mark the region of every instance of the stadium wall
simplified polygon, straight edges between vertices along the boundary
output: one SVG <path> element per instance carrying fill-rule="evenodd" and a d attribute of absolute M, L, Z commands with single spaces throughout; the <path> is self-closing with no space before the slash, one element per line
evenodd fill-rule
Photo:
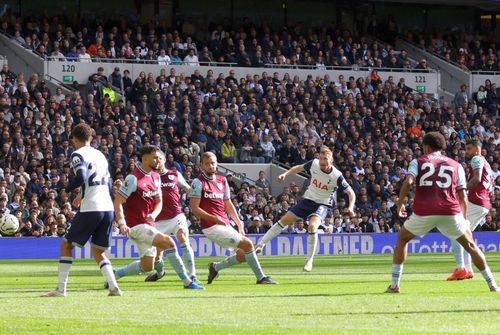
<path fill-rule="evenodd" d="M 45 65 L 46 73 L 58 80 L 68 83 L 77 81 L 81 84 L 86 84 L 90 75 L 96 72 L 98 67 L 103 67 L 105 75 L 113 72 L 115 67 L 119 67 L 122 73 L 127 69 L 130 71 L 130 78 L 136 78 L 141 72 L 159 74 L 162 68 L 176 68 L 176 75 L 183 73 L 190 76 L 195 70 L 199 70 L 204 77 L 208 70 L 212 70 L 215 76 L 222 72 L 227 77 L 230 70 L 235 70 L 235 78 L 241 78 L 247 75 L 262 74 L 262 72 L 266 72 L 270 74 L 277 72 L 281 78 L 286 72 L 292 77 L 298 75 L 300 79 L 306 79 L 308 75 L 312 75 L 313 78 L 322 77 L 327 73 L 332 80 L 336 81 L 340 73 L 346 77 L 353 76 L 356 78 L 370 76 L 371 71 L 357 70 L 348 69 L 344 70 L 328 70 L 306 69 L 278 68 L 254 68 L 219 66 L 202 66 L 174 65 L 164 66 L 156 64 L 94 62 L 90 63 L 59 61 L 45 61 Z M 436 93 L 439 86 L 439 73 L 435 72 L 423 72 L 389 71 L 380 69 L 379 74 L 383 80 L 387 80 L 389 76 L 393 76 L 395 82 L 404 77 L 406 85 L 411 88 L 431 93 Z"/>
<path fill-rule="evenodd" d="M 327 235 L 319 235 L 319 246 L 318 254 L 325 255 L 346 254 L 350 255 L 359 254 L 389 254 L 393 252 L 398 234 L 329 234 Z M 58 259 L 61 239 L 57 238 L 0 238 L 0 260 L 33 259 Z M 282 256 L 305 255 L 307 251 L 307 234 L 283 234 L 272 240 L 263 251 L 263 256 Z M 431 233 L 422 238 L 416 238 L 409 242 L 408 249 L 409 253 L 445 253 L 451 251 L 450 241 L 440 233 Z M 192 235 L 190 241 L 196 257 L 201 256 L 207 256 L 211 257 L 229 255 L 229 251 L 217 246 L 203 235 Z M 139 256 L 134 242 L 126 237 L 112 237 L 111 246 L 107 255 L 112 258 L 135 258 Z M 481 250 L 488 252 L 500 252 L 500 234 L 496 232 L 483 232 L 474 235 L 476 242 Z M 76 259 L 92 259 L 90 244 L 87 243 L 83 248 L 75 248 L 74 255 Z M 247 235 L 254 243 L 260 240 L 263 235 Z"/>

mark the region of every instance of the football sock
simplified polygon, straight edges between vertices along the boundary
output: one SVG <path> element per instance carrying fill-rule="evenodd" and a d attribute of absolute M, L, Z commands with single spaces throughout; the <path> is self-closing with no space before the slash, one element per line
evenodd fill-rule
<path fill-rule="evenodd" d="M 223 261 L 215 263 L 215 267 L 216 271 L 220 271 L 221 270 L 230 267 L 234 265 L 240 264 L 240 263 L 237 259 L 237 255 L 235 254 L 233 255 L 232 255 L 223 260 Z"/>
<path fill-rule="evenodd" d="M 101 270 L 102 275 L 104 276 L 106 280 L 109 285 L 109 289 L 111 290 L 117 288 L 117 283 L 113 270 L 112 266 L 109 260 L 104 260 L 99 263 L 99 266 Z"/>
<path fill-rule="evenodd" d="M 127 276 L 138 275 L 142 273 L 144 273 L 143 272 L 140 266 L 140 261 L 134 261 L 126 266 L 116 270 L 117 278 L 119 278 Z"/>
<path fill-rule="evenodd" d="M 313 232 L 315 233 L 310 233 L 308 234 L 307 243 L 307 259 L 312 259 L 314 256 L 316 252 L 318 243 L 318 237 L 317 232 Z"/>
<path fill-rule="evenodd" d="M 160 259 L 154 263 L 154 268 L 158 275 L 162 275 L 164 272 L 164 263 L 163 259 Z"/>
<path fill-rule="evenodd" d="M 450 242 L 451 243 L 454 256 L 456 261 L 456 265 L 457 269 L 462 270 L 465 268 L 464 263 L 464 258 L 463 256 L 464 250 L 460 243 L 458 241 L 454 240 Z"/>
<path fill-rule="evenodd" d="M 181 245 L 182 255 L 182 257 L 190 275 L 191 276 L 196 276 L 195 264 L 194 259 L 194 253 L 192 248 L 190 244 L 188 243 L 184 243 L 186 244 Z"/>
<path fill-rule="evenodd" d="M 266 244 L 271 240 L 280 234 L 284 227 L 281 223 L 282 222 L 278 221 L 270 228 L 259 242 L 260 245 Z"/>
<path fill-rule="evenodd" d="M 70 270 L 72 265 L 72 257 L 67 257 L 61 256 L 59 261 L 58 272 L 58 291 L 65 293 L 66 291 L 67 284 Z"/>
<path fill-rule="evenodd" d="M 473 272 L 472 265 L 471 255 L 466 251 L 464 250 L 463 254 L 464 258 L 464 265 L 468 272 Z"/>
<path fill-rule="evenodd" d="M 174 246 L 174 248 L 166 250 L 166 256 L 169 262 L 174 270 L 177 274 L 178 276 L 183 282 L 185 286 L 189 285 L 191 282 L 187 275 L 186 270 L 178 253 L 177 252 L 176 248 Z"/>
<path fill-rule="evenodd" d="M 489 267 L 486 267 L 481 273 L 483 276 L 489 287 L 497 287 L 497 285 L 492 273 Z"/>
<path fill-rule="evenodd" d="M 256 251 L 252 251 L 245 254 L 245 259 L 248 264 L 254 273 L 257 279 L 257 280 L 261 280 L 265 275 L 262 269 L 259 261 L 255 252 Z"/>
<path fill-rule="evenodd" d="M 392 264 L 392 275 L 391 288 L 396 288 L 394 287 L 399 286 L 403 270 L 403 264 Z"/>

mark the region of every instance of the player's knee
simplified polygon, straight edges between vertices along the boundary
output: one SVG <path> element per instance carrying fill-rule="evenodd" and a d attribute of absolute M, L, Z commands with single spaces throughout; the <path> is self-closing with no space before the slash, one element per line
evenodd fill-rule
<path fill-rule="evenodd" d="M 238 246 L 241 249 L 246 252 L 249 252 L 253 250 L 253 244 L 248 238 L 244 237 L 240 242 Z"/>

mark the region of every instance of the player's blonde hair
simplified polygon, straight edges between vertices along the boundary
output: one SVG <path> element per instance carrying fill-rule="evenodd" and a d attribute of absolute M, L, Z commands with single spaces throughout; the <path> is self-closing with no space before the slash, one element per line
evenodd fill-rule
<path fill-rule="evenodd" d="M 320 154 L 321 153 L 325 154 L 331 157 L 333 157 L 333 153 L 331 149 L 330 148 L 326 146 L 322 146 L 320 150 Z"/>

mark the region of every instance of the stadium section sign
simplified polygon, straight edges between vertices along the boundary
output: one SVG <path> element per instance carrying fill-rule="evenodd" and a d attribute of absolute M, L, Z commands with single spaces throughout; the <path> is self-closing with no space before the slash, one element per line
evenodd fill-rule
<path fill-rule="evenodd" d="M 319 236 L 319 246 L 318 254 L 377 254 L 392 253 L 397 239 L 397 234 L 329 234 Z M 60 238 L 0 238 L 0 259 L 59 259 Z M 264 248 L 263 256 L 276 256 L 305 255 L 307 251 L 307 234 L 292 234 L 290 235 L 280 235 Z M 408 248 L 409 253 L 442 253 L 451 251 L 450 241 L 440 233 L 431 233 L 422 238 L 416 238 L 409 243 Z M 207 256 L 211 257 L 229 255 L 229 251 L 219 247 L 202 235 L 192 235 L 190 240 L 196 257 L 201 256 Z M 125 237 L 112 237 L 109 254 L 110 258 L 138 258 L 137 248 L 134 242 Z M 481 250 L 488 252 L 500 252 L 500 234 L 496 232 L 483 232 L 474 235 L 476 242 Z M 75 248 L 74 255 L 76 259 L 92 259 L 89 243 L 82 248 Z M 249 235 L 248 237 L 255 243 L 264 235 Z"/>

